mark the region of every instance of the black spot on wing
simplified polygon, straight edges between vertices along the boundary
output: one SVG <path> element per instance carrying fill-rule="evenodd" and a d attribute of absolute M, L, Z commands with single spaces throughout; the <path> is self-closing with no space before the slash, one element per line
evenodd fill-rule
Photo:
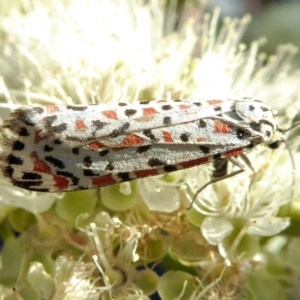
<path fill-rule="evenodd" d="M 153 142 L 155 143 L 158 142 L 159 139 L 155 137 L 156 136 L 152 133 L 151 129 L 147 129 L 143 131 L 143 134 L 147 137 Z"/>
<path fill-rule="evenodd" d="M 207 146 L 200 145 L 199 147 L 200 151 L 204 154 L 209 154 L 210 150 L 211 149 Z"/>
<path fill-rule="evenodd" d="M 181 141 L 184 142 L 188 142 L 189 140 L 189 133 L 182 133 L 180 136 Z"/>
<path fill-rule="evenodd" d="M 117 173 L 118 178 L 123 182 L 130 181 L 133 179 L 131 178 L 129 173 L 127 172 L 119 172 L 121 173 Z"/>
<path fill-rule="evenodd" d="M 75 111 L 83 111 L 87 109 L 89 107 L 85 106 L 74 106 L 68 105 L 70 106 L 66 106 L 67 109 Z"/>
<path fill-rule="evenodd" d="M 78 155 L 79 155 L 79 151 L 80 149 L 76 147 L 77 148 L 72 148 L 72 150 L 71 150 L 73 154 Z"/>
<path fill-rule="evenodd" d="M 150 158 L 148 161 L 148 166 L 153 167 L 164 166 L 165 164 L 164 162 L 157 158 Z"/>
<path fill-rule="evenodd" d="M 50 189 L 46 188 L 40 188 L 42 189 L 35 188 L 37 189 L 30 187 L 29 189 L 32 191 L 45 192 L 45 193 L 50 192 L 51 192 Z M 43 181 L 39 182 L 40 183 L 43 183 L 41 182 Z M 40 185 L 42 184 L 38 184 Z"/>
<path fill-rule="evenodd" d="M 214 109 L 214 111 L 219 112 L 217 111 L 222 111 L 222 110 L 221 106 L 216 106 L 212 109 Z"/>
<path fill-rule="evenodd" d="M 57 120 L 57 116 L 55 115 L 51 115 L 53 116 L 48 116 L 43 119 L 44 120 L 46 129 L 48 129 L 49 132 L 53 132 L 60 133 L 64 132 L 67 128 L 67 124 L 66 123 L 62 123 L 58 125 L 54 126 L 53 123 Z"/>
<path fill-rule="evenodd" d="M 165 172 L 171 172 L 179 170 L 177 169 L 179 168 L 175 165 L 167 165 L 163 167 L 163 168 Z"/>
<path fill-rule="evenodd" d="M 101 122 L 100 120 L 92 120 L 92 124 L 96 127 L 96 130 L 101 130 L 107 125 L 109 124 L 105 122 Z"/>
<path fill-rule="evenodd" d="M 172 118 L 167 116 L 163 118 L 163 125 L 167 126 L 172 124 L 171 119 Z"/>
<path fill-rule="evenodd" d="M 64 143 L 59 139 L 54 139 L 53 143 L 57 145 L 60 145 Z"/>
<path fill-rule="evenodd" d="M 32 172 L 23 172 L 23 174 L 22 179 L 25 180 L 38 180 L 42 179 L 42 176 L 40 174 Z"/>
<path fill-rule="evenodd" d="M 55 158 L 52 156 L 45 156 L 45 160 L 52 164 L 54 166 L 60 169 L 64 169 L 65 167 L 64 163 L 62 163 L 64 162 L 60 160 L 56 158 Z"/>
<path fill-rule="evenodd" d="M 25 144 L 22 142 L 18 140 L 13 144 L 13 145 L 12 149 L 16 151 L 20 151 L 24 149 L 25 148 Z"/>
<path fill-rule="evenodd" d="M 204 128 L 208 125 L 207 124 L 204 120 L 200 119 L 202 120 L 199 120 L 198 124 L 199 128 Z"/>
<path fill-rule="evenodd" d="M 249 107 L 249 111 L 254 111 L 255 109 L 255 107 L 254 106 L 250 104 Z"/>
<path fill-rule="evenodd" d="M 12 165 L 10 164 L 19 165 L 23 165 L 23 160 L 21 158 L 17 157 L 12 154 L 11 154 L 7 156 L 6 160 L 8 163 L 8 164 Z"/>
<path fill-rule="evenodd" d="M 21 188 L 26 189 L 33 191 L 49 192 L 49 189 L 37 189 L 33 187 L 39 186 L 43 184 L 43 182 L 42 180 L 38 181 L 19 181 L 11 178 L 11 180 L 12 184 Z"/>
<path fill-rule="evenodd" d="M 110 171 L 114 170 L 115 169 L 112 163 L 110 162 L 106 165 L 105 170 Z"/>
<path fill-rule="evenodd" d="M 141 146 L 137 148 L 136 152 L 140 154 L 141 153 L 147 152 L 150 148 L 151 150 L 151 146 L 149 145 L 147 146 Z"/>
<path fill-rule="evenodd" d="M 109 153 L 109 149 L 106 149 L 102 150 L 99 152 L 99 156 L 104 157 L 105 156 Z"/>
<path fill-rule="evenodd" d="M 49 146 L 50 145 L 45 145 L 44 148 L 44 152 L 50 152 L 54 150 L 54 148 Z"/>
<path fill-rule="evenodd" d="M 90 156 L 85 156 L 83 160 L 83 165 L 86 167 L 90 167 L 91 166 L 93 162 Z"/>
<path fill-rule="evenodd" d="M 29 136 L 30 135 L 28 131 L 25 127 L 21 127 L 23 128 L 20 128 L 19 133 L 20 136 Z"/>
<path fill-rule="evenodd" d="M 163 110 L 167 110 L 165 111 L 170 110 L 172 109 L 172 106 L 168 104 L 166 105 L 162 105 L 161 108 Z"/>
<path fill-rule="evenodd" d="M 11 166 L 7 166 L 3 168 L 2 171 L 5 176 L 11 178 L 13 174 L 14 170 Z"/>
<path fill-rule="evenodd" d="M 126 109 L 125 111 L 125 115 L 128 117 L 130 117 L 136 114 L 137 112 L 137 110 L 133 109 Z"/>

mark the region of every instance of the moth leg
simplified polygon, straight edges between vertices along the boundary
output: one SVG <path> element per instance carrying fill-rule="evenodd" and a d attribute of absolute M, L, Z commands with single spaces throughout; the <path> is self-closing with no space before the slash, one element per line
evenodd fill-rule
<path fill-rule="evenodd" d="M 226 159 L 231 162 L 234 165 L 240 168 L 237 170 L 233 172 L 220 177 L 217 177 L 213 178 L 208 182 L 200 188 L 197 191 L 193 197 L 191 204 L 187 209 L 189 209 L 192 207 L 195 200 L 199 193 L 203 190 L 209 185 L 217 182 L 231 177 L 239 174 L 245 171 L 245 166 L 238 160 L 234 157 L 230 157 Z"/>
<path fill-rule="evenodd" d="M 212 173 L 212 178 L 218 178 L 226 175 L 228 170 L 228 160 L 225 158 L 224 158 L 217 160 L 213 161 L 213 167 L 214 169 Z"/>
<path fill-rule="evenodd" d="M 253 173 L 253 177 L 251 179 L 250 186 L 251 186 L 255 179 L 257 173 L 256 172 L 251 162 L 247 156 L 243 153 L 242 153 L 239 155 L 244 162 L 247 166 L 248 167 L 250 168 Z"/>

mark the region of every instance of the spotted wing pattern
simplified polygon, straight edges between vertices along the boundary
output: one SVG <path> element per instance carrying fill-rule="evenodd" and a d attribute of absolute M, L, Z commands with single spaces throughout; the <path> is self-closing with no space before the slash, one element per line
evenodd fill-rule
<path fill-rule="evenodd" d="M 161 101 L 132 104 L 121 103 L 112 105 L 103 104 L 86 106 L 29 106 L 20 108 L 13 112 L 9 120 L 5 121 L 3 127 L 9 128 L 15 137 L 6 141 L 0 160 L 2 172 L 14 185 L 31 190 L 45 192 L 62 192 L 93 188 L 150 176 L 162 174 L 199 165 L 218 159 L 231 157 L 247 150 L 264 141 L 272 140 L 276 132 L 276 126 L 270 109 L 260 102 L 251 99 L 227 100 L 206 100 L 200 101 L 191 99 L 186 101 Z"/>

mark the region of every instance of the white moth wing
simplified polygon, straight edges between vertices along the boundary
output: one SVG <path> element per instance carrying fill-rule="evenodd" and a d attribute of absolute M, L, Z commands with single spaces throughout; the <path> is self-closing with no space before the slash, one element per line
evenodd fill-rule
<path fill-rule="evenodd" d="M 207 136 L 211 138 L 205 140 L 201 139 L 193 142 L 170 143 L 164 141 L 160 143 L 148 145 L 124 147 L 110 147 L 106 145 L 92 143 L 83 147 L 77 148 L 66 147 L 56 141 L 45 138 L 36 139 L 36 132 L 31 131 L 29 135 L 22 136 L 12 145 L 13 151 L 8 154 L 11 179 L 15 185 L 33 190 L 54 192 L 84 189 L 130 180 L 143 177 L 142 172 L 154 170 L 156 174 L 161 174 L 208 162 L 216 159 L 216 155 L 220 158 L 227 155 L 231 151 L 244 151 L 252 142 L 247 138 L 242 138 L 238 133 L 238 128 L 231 127 L 229 132 L 216 134 L 214 124 L 215 120 L 207 119 L 207 126 L 201 129 L 198 125 L 199 137 Z M 180 124 L 181 130 L 186 130 L 186 124 Z M 146 173 L 148 177 L 153 173 Z M 190 125 L 197 126 L 196 122 Z M 29 130 L 30 126 L 24 124 Z M 20 145 L 24 146 L 20 149 Z"/>
<path fill-rule="evenodd" d="M 156 101 L 131 103 L 126 105 L 121 103 L 112 105 L 104 104 L 85 106 L 80 105 L 76 106 L 32 106 L 20 108 L 13 112 L 11 118 L 3 124 L 17 134 L 24 125 L 24 123 L 32 126 L 38 130 L 40 135 L 52 140 L 60 139 L 64 144 L 70 147 L 82 146 L 93 141 L 98 141 L 123 134 L 132 133 L 159 128 L 163 128 L 172 126 L 214 116 L 221 113 L 232 111 L 237 100 L 206 100 L 198 101 L 194 99 L 184 101 L 170 101 L 162 102 Z"/>

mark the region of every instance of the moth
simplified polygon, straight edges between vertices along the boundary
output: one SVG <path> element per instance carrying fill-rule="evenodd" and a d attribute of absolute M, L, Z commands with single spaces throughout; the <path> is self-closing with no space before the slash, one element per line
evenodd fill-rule
<path fill-rule="evenodd" d="M 238 166 L 238 170 L 226 175 L 214 179 L 205 185 L 237 174 L 245 170 L 244 166 L 236 157 L 265 141 L 272 147 L 276 147 L 281 138 L 271 109 L 260 101 L 247 98 L 241 99 L 219 99 L 201 100 L 197 99 L 179 100 L 165 100 L 128 103 L 85 105 L 37 105 L 21 107 L 12 112 L 9 119 L 4 122 L 3 127 L 9 129 L 14 137 L 4 140 L 4 148 L 0 156 L 0 164 L 3 175 L 8 178 L 13 185 L 29 190 L 43 192 L 67 192 L 94 188 L 167 173 L 225 159 Z"/>

